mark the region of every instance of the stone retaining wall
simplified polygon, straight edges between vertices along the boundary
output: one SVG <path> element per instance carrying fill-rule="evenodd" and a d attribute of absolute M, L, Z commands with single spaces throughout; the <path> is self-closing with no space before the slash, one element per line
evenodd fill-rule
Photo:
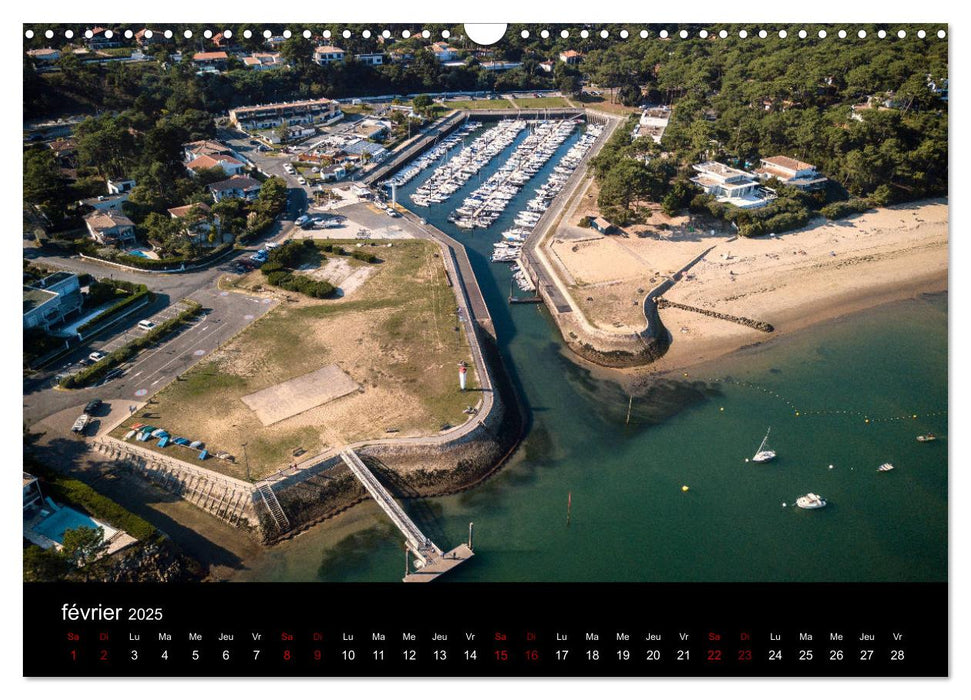
<path fill-rule="evenodd" d="M 259 528 L 259 521 L 255 505 L 255 487 L 251 484 L 150 451 L 110 437 L 95 440 L 94 449 L 119 463 L 127 470 L 142 477 L 232 525 L 246 529 Z"/>

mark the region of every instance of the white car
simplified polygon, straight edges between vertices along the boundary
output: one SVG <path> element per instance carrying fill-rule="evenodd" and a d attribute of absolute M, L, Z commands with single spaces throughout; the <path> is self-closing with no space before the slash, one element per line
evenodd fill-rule
<path fill-rule="evenodd" d="M 145 319 L 138 322 L 138 328 L 147 331 L 149 331 L 155 328 L 157 324 L 149 320 Z"/>
<path fill-rule="evenodd" d="M 100 351 L 93 351 L 87 358 L 93 362 L 97 362 L 107 357 L 107 353 Z"/>
<path fill-rule="evenodd" d="M 302 215 L 296 219 L 294 223 L 299 226 L 305 223 L 309 220 L 309 216 L 305 215 Z"/>
<path fill-rule="evenodd" d="M 306 185 L 306 179 L 301 176 L 302 177 L 298 177 L 298 180 L 299 184 L 304 185 Z"/>

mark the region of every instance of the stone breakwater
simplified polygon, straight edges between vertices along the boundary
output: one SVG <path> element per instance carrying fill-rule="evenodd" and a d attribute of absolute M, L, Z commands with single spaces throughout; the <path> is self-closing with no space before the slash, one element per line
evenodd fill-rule
<path fill-rule="evenodd" d="M 661 321 L 657 308 L 656 299 L 674 283 L 667 279 L 646 295 L 643 304 L 645 328 L 636 332 L 623 333 L 609 332 L 595 327 L 585 319 L 573 300 L 566 295 L 556 283 L 551 270 L 537 255 L 529 254 L 521 256 L 520 264 L 536 285 L 537 294 L 544 302 L 568 347 L 578 356 L 597 365 L 613 368 L 624 368 L 640 366 L 652 363 L 664 355 L 670 346 L 671 336 Z"/>
<path fill-rule="evenodd" d="M 700 314 L 714 318 L 725 320 L 763 332 L 770 333 L 774 331 L 774 327 L 770 324 L 766 322 L 727 314 L 673 302 L 662 298 L 657 298 L 657 308 L 671 307 Z"/>
<path fill-rule="evenodd" d="M 519 445 L 523 433 L 525 413 L 503 368 L 496 348 L 490 340 L 480 338 L 483 354 L 492 371 L 494 394 L 492 408 L 488 415 L 472 417 L 476 425 L 451 440 L 447 436 L 366 442 L 353 448 L 395 498 L 423 498 L 450 495 L 473 487 L 494 474 Z M 260 512 L 264 541 L 270 544 L 289 538 L 368 499 L 367 492 L 343 463 L 336 450 L 311 468 L 304 468 L 274 483 L 273 490 L 292 526 L 287 533 L 275 532 L 267 514 Z"/>

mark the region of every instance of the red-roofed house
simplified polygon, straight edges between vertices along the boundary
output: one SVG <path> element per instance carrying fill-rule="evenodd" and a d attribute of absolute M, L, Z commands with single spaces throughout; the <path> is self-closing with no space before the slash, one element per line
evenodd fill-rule
<path fill-rule="evenodd" d="M 85 223 L 92 238 L 100 244 L 133 242 L 135 240 L 134 223 L 127 217 L 117 212 L 109 210 L 109 211 L 97 211 L 85 217 Z"/>
<path fill-rule="evenodd" d="M 279 53 L 255 53 L 242 59 L 242 61 L 247 68 L 255 70 L 266 70 L 285 66 L 286 62 Z"/>
<path fill-rule="evenodd" d="M 235 153 L 231 148 L 220 142 L 211 140 L 201 140 L 183 144 L 184 157 L 186 161 L 190 161 L 200 156 L 205 155 L 213 156 L 220 155 L 227 155 L 236 157 Z"/>
<path fill-rule="evenodd" d="M 139 45 L 144 47 L 147 46 L 160 44 L 166 41 L 163 31 L 159 30 L 152 30 L 148 28 L 145 28 L 135 33 L 134 38 Z"/>
<path fill-rule="evenodd" d="M 325 65 L 336 62 L 343 62 L 345 59 L 345 51 L 337 47 L 328 45 L 315 48 L 313 56 L 313 61 L 319 65 Z"/>
<path fill-rule="evenodd" d="M 574 50 L 567 50 L 559 54 L 559 60 L 569 65 L 574 65 L 580 63 L 583 55 Z"/>
<path fill-rule="evenodd" d="M 432 44 L 429 48 L 440 62 L 446 62 L 455 60 L 457 56 L 457 51 L 445 42 L 437 42 Z"/>
<path fill-rule="evenodd" d="M 214 155 L 201 155 L 188 162 L 186 166 L 193 175 L 204 169 L 209 169 L 219 167 L 229 176 L 237 175 L 242 172 L 245 166 L 242 162 L 231 156 L 222 154 L 216 154 Z"/>
<path fill-rule="evenodd" d="M 101 27 L 95 27 L 90 30 L 91 34 L 91 38 L 86 38 L 87 45 L 93 50 L 98 50 L 108 48 L 120 47 L 122 44 L 120 35 L 105 28 Z"/>
<path fill-rule="evenodd" d="M 193 55 L 193 61 L 195 66 L 201 70 L 215 71 L 219 71 L 224 69 L 228 60 L 228 54 L 224 51 L 217 51 L 213 52 L 198 52 Z"/>

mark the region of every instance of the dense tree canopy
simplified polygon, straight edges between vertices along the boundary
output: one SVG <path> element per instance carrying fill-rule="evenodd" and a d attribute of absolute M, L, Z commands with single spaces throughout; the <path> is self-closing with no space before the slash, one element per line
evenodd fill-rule
<path fill-rule="evenodd" d="M 741 25 L 663 26 L 673 38 L 659 39 L 660 26 L 652 26 L 650 38 L 618 40 L 616 25 L 587 25 L 588 38 L 580 37 L 576 26 L 551 25 L 548 40 L 513 24 L 500 44 L 484 51 L 465 38 L 461 25 L 426 25 L 435 38 L 446 28 L 464 66 L 443 67 L 418 35 L 385 41 L 370 27 L 351 25 L 350 39 L 341 38 L 345 25 L 308 25 L 313 41 L 296 33 L 279 48 L 290 68 L 257 72 L 232 64 L 227 72 L 197 74 L 191 61 L 174 62 L 172 53 L 211 49 L 197 30 L 186 40 L 181 25 L 173 25 L 174 36 L 167 46 L 147 49 L 158 61 L 93 64 L 65 51 L 53 72 L 39 73 L 29 57 L 23 62 L 25 116 L 34 117 L 60 111 L 100 112 L 77 127 L 79 175 L 107 177 L 134 176 L 140 184 L 131 198 L 138 218 L 171 204 L 194 201 L 206 179 L 188 180 L 179 161 L 182 142 L 214 136 L 213 117 L 236 105 L 318 97 L 341 97 L 442 91 L 557 89 L 576 96 L 586 82 L 607 92 L 611 101 L 631 106 L 647 103 L 673 104 L 673 116 L 659 147 L 622 135 L 592 165 L 600 183 L 602 205 L 621 218 L 636 216 L 637 201 L 658 202 L 670 211 L 687 206 L 698 192 L 688 181 L 691 163 L 713 158 L 740 167 L 754 166 L 760 157 L 782 154 L 812 163 L 839 186 L 827 193 L 885 203 L 944 194 L 947 187 L 947 104 L 932 88 L 948 77 L 947 41 L 913 36 L 896 40 L 896 25 L 866 26 L 869 39 L 835 38 L 837 27 L 828 27 L 828 38 L 778 38 L 777 29 L 766 25 L 767 39 L 737 39 Z M 49 157 L 29 148 L 24 155 L 25 197 L 44 203 L 57 189 L 57 175 Z M 319 66 L 312 61 L 312 48 L 329 36 L 350 55 L 346 62 Z M 266 50 L 260 25 L 233 25 L 234 39 L 245 50 Z M 484 60 L 519 61 L 523 66 L 498 74 L 481 68 Z M 354 54 L 384 52 L 388 60 L 379 67 L 354 60 Z M 569 48 L 582 53 L 582 62 L 573 67 L 557 60 L 558 53 Z M 39 24 L 27 49 L 50 45 Z M 555 70 L 547 74 L 538 64 L 553 59 Z M 396 54 L 412 54 L 408 62 L 389 60 Z M 873 40 L 878 28 L 888 31 L 888 39 Z M 676 38 L 683 27 L 694 39 Z M 702 27 L 710 33 L 707 39 L 697 38 Z M 720 29 L 727 29 L 727 39 L 716 38 Z M 560 29 L 569 29 L 569 38 L 560 38 Z M 601 27 L 611 38 L 599 38 Z M 284 26 L 270 26 L 279 35 Z"/>

